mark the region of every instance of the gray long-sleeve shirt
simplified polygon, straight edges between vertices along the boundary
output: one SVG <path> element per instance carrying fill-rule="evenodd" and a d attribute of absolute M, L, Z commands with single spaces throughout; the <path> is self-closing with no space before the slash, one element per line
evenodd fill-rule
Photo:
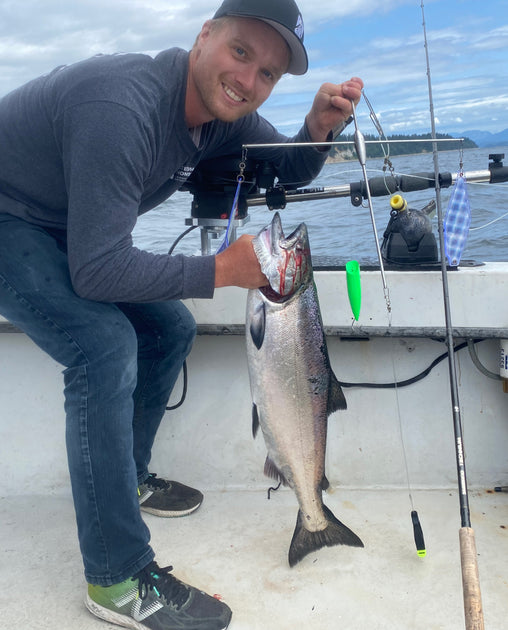
<path fill-rule="evenodd" d="M 12 214 L 32 223 L 66 231 L 69 267 L 74 289 L 81 297 L 108 302 L 146 302 L 189 297 L 212 297 L 214 288 L 215 257 L 154 254 L 134 247 L 131 234 L 139 214 L 154 208 L 180 188 L 200 160 L 240 153 L 242 143 L 288 142 L 256 112 L 231 124 L 213 120 L 203 126 L 198 147 L 186 127 L 184 112 L 188 52 L 171 48 L 153 57 L 139 54 L 102 55 L 68 66 L 64 66 L 17 89 L 0 100 L 0 213 Z M 307 183 L 317 175 L 327 154 L 306 147 L 289 151 L 271 149 L 265 156 L 275 163 L 280 180 Z M 309 140 L 304 126 L 294 140 Z"/>

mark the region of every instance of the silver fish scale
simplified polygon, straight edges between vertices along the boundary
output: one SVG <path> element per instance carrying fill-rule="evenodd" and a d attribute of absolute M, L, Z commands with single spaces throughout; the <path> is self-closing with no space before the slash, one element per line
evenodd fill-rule
<path fill-rule="evenodd" d="M 362 541 L 323 504 L 322 498 L 328 415 L 333 411 L 346 408 L 346 402 L 337 379 L 331 370 L 312 271 L 311 257 L 306 226 L 302 224 L 289 236 L 285 238 L 279 214 L 275 213 L 273 220 L 252 242 L 262 269 L 269 281 L 270 287 L 249 291 L 247 302 L 246 334 L 248 363 L 253 401 L 253 419 L 254 431 L 261 426 L 268 452 L 265 473 L 286 482 L 295 492 L 299 505 L 296 525 L 288 554 L 289 565 L 293 566 L 308 554 L 323 547 L 341 544 L 363 546 Z"/>
<path fill-rule="evenodd" d="M 321 483 L 323 478 L 326 445 L 328 392 L 330 381 L 330 370 L 326 356 L 323 351 L 325 341 L 319 317 L 319 309 L 314 285 L 310 284 L 282 305 L 268 302 L 259 291 L 250 291 L 248 298 L 248 312 L 259 307 L 259 302 L 264 301 L 265 317 L 265 329 L 263 343 L 259 351 L 248 337 L 248 352 L 253 402 L 257 406 L 260 423 L 270 458 L 294 490 L 305 518 L 305 526 L 310 532 L 326 528 L 326 519 L 322 510 Z"/>

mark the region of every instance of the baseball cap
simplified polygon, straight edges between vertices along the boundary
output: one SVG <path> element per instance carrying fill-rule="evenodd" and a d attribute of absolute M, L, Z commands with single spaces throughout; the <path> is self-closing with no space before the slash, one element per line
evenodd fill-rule
<path fill-rule="evenodd" d="M 303 43 L 304 37 L 304 28 L 302 16 L 294 0 L 225 0 L 214 15 L 214 19 L 226 16 L 233 16 L 253 18 L 265 22 L 279 32 L 289 46 L 291 53 L 291 58 L 287 72 L 296 75 L 304 74 L 308 68 L 308 57 Z"/>

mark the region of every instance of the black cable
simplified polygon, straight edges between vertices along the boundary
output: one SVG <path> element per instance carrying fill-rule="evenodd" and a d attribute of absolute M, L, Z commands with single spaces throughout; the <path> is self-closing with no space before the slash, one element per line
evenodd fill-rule
<path fill-rule="evenodd" d="M 174 405 L 170 406 L 166 406 L 166 410 L 170 411 L 178 408 L 182 405 L 186 398 L 188 384 L 188 380 L 187 367 L 186 361 L 185 360 L 182 367 L 183 373 L 183 388 L 182 395 L 179 402 Z M 172 255 L 173 252 L 177 245 L 184 237 L 198 226 L 196 225 L 192 225 L 186 230 L 181 234 L 179 235 L 170 248 L 167 255 Z"/>
<path fill-rule="evenodd" d="M 184 361 L 182 369 L 183 371 L 183 389 L 181 398 L 179 402 L 174 405 L 170 406 L 166 406 L 166 410 L 170 411 L 176 409 L 182 405 L 186 398 L 188 382 L 187 367 L 186 361 Z"/>
<path fill-rule="evenodd" d="M 390 383 L 351 383 L 339 381 L 340 386 L 347 388 L 352 387 L 372 388 L 385 389 L 390 389 L 407 386 L 415 383 L 421 380 L 429 374 L 431 370 L 448 356 L 448 351 L 439 356 L 424 370 L 419 374 L 409 379 L 403 381 Z M 464 342 L 454 347 L 454 353 L 468 346 L 468 342 Z M 484 339 L 472 339 L 473 343 L 476 343 Z"/>
<path fill-rule="evenodd" d="M 408 386 L 417 382 L 424 378 L 441 362 L 448 356 L 448 351 L 436 357 L 427 368 L 415 376 L 403 381 L 388 383 L 373 383 L 361 382 L 355 383 L 339 381 L 340 385 L 345 388 L 351 388 L 355 387 L 364 388 L 387 389 L 391 389 Z M 183 389 L 181 398 L 179 402 L 172 406 L 167 406 L 165 410 L 174 410 L 181 406 L 185 400 L 187 392 L 188 384 L 187 364 L 184 361 L 183 368 Z M 464 342 L 454 347 L 454 353 L 468 346 L 468 342 Z M 474 339 L 470 340 L 475 344 L 485 339 Z"/>
<path fill-rule="evenodd" d="M 168 252 L 168 255 L 172 255 L 173 252 L 179 242 L 189 233 L 193 230 L 199 226 L 195 225 L 192 225 L 186 230 L 181 234 L 179 235 L 170 248 Z"/>

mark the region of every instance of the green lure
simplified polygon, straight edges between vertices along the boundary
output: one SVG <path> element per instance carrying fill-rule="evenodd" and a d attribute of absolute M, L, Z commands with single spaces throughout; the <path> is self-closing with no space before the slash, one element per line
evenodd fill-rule
<path fill-rule="evenodd" d="M 361 292 L 360 269 L 359 263 L 354 260 L 346 262 L 346 276 L 348 296 L 353 315 L 356 321 L 358 321 L 361 307 Z"/>

